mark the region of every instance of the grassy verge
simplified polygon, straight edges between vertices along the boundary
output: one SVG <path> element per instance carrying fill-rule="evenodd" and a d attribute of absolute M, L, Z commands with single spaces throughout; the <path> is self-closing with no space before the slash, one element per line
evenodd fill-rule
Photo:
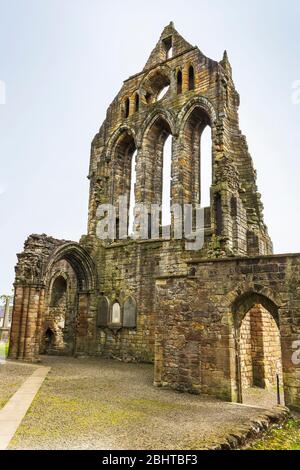
<path fill-rule="evenodd" d="M 8 355 L 9 343 L 10 342 L 2 342 L 1 340 L 0 345 L 0 359 L 6 359 L 7 355 Z"/>
<path fill-rule="evenodd" d="M 260 440 L 255 442 L 250 448 L 250 450 L 300 450 L 300 420 L 291 419 L 282 427 L 278 429 L 274 429 L 268 432 L 265 437 Z"/>

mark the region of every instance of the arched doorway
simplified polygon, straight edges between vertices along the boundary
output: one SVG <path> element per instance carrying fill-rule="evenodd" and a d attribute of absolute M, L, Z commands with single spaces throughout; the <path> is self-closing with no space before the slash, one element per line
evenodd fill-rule
<path fill-rule="evenodd" d="M 51 354 L 55 345 L 55 335 L 53 331 L 49 328 L 48 328 L 45 333 L 44 344 L 44 350 L 45 354 Z"/>
<path fill-rule="evenodd" d="M 95 294 L 96 280 L 95 282 L 96 272 L 93 263 L 89 255 L 79 244 L 67 243 L 56 250 L 51 257 L 46 269 L 46 282 L 45 307 L 43 323 L 41 328 L 40 347 L 40 353 L 65 355 L 82 354 L 86 353 L 90 342 L 92 343 L 95 334 L 92 322 L 88 322 L 88 317 L 96 316 L 96 304 L 97 298 Z"/>
<path fill-rule="evenodd" d="M 236 301 L 234 309 L 235 319 L 236 357 L 236 368 L 238 395 L 238 400 L 244 404 L 267 407 L 275 406 L 279 401 L 284 404 L 283 387 L 283 377 L 282 364 L 281 341 L 279 325 L 278 308 L 270 299 L 262 295 L 254 293 L 250 293 L 242 296 Z"/>
<path fill-rule="evenodd" d="M 65 260 L 60 260 L 54 264 L 49 274 L 50 282 L 49 281 L 46 297 L 46 307 L 44 323 L 44 330 L 46 333 L 43 339 L 41 350 L 46 354 L 50 354 L 54 355 L 61 354 L 71 355 L 74 352 L 76 312 L 77 308 L 77 280 L 75 271 L 69 263 Z M 50 343 L 47 333 L 50 331 L 52 335 Z"/>

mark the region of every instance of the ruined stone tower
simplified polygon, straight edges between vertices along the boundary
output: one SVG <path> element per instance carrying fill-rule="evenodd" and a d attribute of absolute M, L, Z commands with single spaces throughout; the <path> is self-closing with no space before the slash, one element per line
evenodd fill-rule
<path fill-rule="evenodd" d="M 108 109 L 106 118 L 92 143 L 89 174 L 90 184 L 88 232 L 78 243 L 55 239 L 44 235 L 32 235 L 26 240 L 24 252 L 17 257 L 14 309 L 9 357 L 34 360 L 42 353 L 56 354 L 95 355 L 155 363 L 155 384 L 198 393 L 208 393 L 227 399 L 242 400 L 242 385 L 251 381 L 263 384 L 273 381 L 276 370 L 272 365 L 272 349 L 278 361 L 282 363 L 286 402 L 295 408 L 300 402 L 300 382 L 292 357 L 300 329 L 299 255 L 272 256 L 272 245 L 263 218 L 261 198 L 256 185 L 256 175 L 245 138 L 240 130 L 238 117 L 239 97 L 233 82 L 231 68 L 226 51 L 220 62 L 213 61 L 182 38 L 171 23 L 163 31 L 143 70 L 125 81 L 120 91 Z M 212 159 L 212 182 L 210 190 L 210 206 L 204 209 L 204 244 L 200 251 L 188 251 L 184 239 L 176 239 L 171 229 L 170 236 L 146 240 L 132 238 L 127 222 L 128 237 L 118 238 L 120 215 L 117 210 L 116 239 L 100 240 L 97 233 L 99 206 L 105 204 L 116 206 L 120 196 L 127 196 L 128 208 L 134 193 L 135 202 L 145 204 L 151 221 L 151 204 L 162 204 L 164 153 L 164 144 L 170 135 L 172 140 L 172 155 L 170 189 L 171 204 L 201 204 L 201 138 L 207 125 L 211 128 Z M 267 348 L 256 335 L 267 328 L 274 341 Z M 252 344 L 255 353 L 244 356 Z M 278 345 L 275 339 L 276 332 L 281 335 Z M 137 174 L 133 189 L 133 168 Z"/>

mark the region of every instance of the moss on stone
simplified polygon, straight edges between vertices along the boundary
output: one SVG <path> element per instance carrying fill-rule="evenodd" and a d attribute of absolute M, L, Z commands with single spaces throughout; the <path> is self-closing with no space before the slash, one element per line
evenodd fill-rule
<path fill-rule="evenodd" d="M 282 427 L 275 429 L 273 429 L 267 433 L 265 437 L 254 443 L 250 448 L 250 450 L 300 450 L 300 420 L 291 419 Z"/>

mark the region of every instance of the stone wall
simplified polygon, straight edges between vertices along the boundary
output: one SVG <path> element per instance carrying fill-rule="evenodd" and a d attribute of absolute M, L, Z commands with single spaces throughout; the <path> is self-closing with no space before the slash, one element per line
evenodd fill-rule
<path fill-rule="evenodd" d="M 238 116 L 239 96 L 233 83 L 231 67 L 226 52 L 220 62 L 209 59 L 199 49 L 188 44 L 170 23 L 164 30 L 144 69 L 125 81 L 120 91 L 108 109 L 106 118 L 92 143 L 89 177 L 90 189 L 88 235 L 95 238 L 93 249 L 97 250 L 96 230 L 98 221 L 96 213 L 99 204 L 115 203 L 120 195 L 129 195 L 131 178 L 131 157 L 137 150 L 135 200 L 146 204 L 161 203 L 162 177 L 162 158 L 164 143 L 168 136 L 172 135 L 172 164 L 171 195 L 172 203 L 200 203 L 201 196 L 200 173 L 200 146 L 202 132 L 206 126 L 211 126 L 212 144 L 212 176 L 210 215 L 210 231 L 202 257 L 216 257 L 230 255 L 252 255 L 272 253 L 272 246 L 263 218 L 263 210 L 256 184 L 256 175 L 245 137 L 240 133 Z M 158 94 L 165 85 L 170 85 L 167 94 L 159 101 Z M 171 40 L 173 47 L 173 56 L 169 58 L 165 49 Z M 178 72 L 182 75 L 182 87 L 178 87 Z M 191 67 L 194 75 L 192 86 L 189 77 Z M 217 221 L 217 211 L 221 216 L 221 221 Z M 216 206 L 217 200 L 220 205 L 220 212 Z M 135 106 L 137 95 L 139 106 Z"/>
<path fill-rule="evenodd" d="M 246 388 L 255 386 L 264 388 L 276 386 L 277 381 L 277 373 L 282 384 L 282 366 L 280 337 L 279 330 L 274 319 L 268 311 L 260 305 L 255 305 L 247 314 L 242 322 L 240 333 L 240 350 L 241 376 L 242 386 Z"/>
<path fill-rule="evenodd" d="M 252 348 L 251 325 L 251 311 L 247 313 L 247 314 L 242 323 L 240 331 L 240 354 L 241 376 L 241 382 L 243 388 L 248 388 L 254 386 L 253 377 L 253 367 Z"/>
<path fill-rule="evenodd" d="M 247 313 L 250 309 L 259 304 L 269 311 L 280 326 L 280 333 L 282 349 L 283 378 L 286 403 L 292 406 L 299 406 L 300 391 L 299 370 L 292 360 L 293 352 L 293 342 L 299 340 L 300 332 L 300 293 L 298 280 L 300 272 L 300 255 L 293 256 L 275 256 L 256 258 L 244 258 L 213 261 L 205 260 L 192 262 L 193 276 L 163 276 L 156 281 L 157 294 L 156 301 L 157 321 L 155 351 L 155 382 L 157 386 L 166 386 L 185 391 L 206 393 L 230 400 L 238 400 L 241 386 L 237 365 L 238 351 L 238 332 Z M 266 335 L 270 342 L 265 342 L 267 357 L 275 359 L 279 349 L 275 349 L 266 326 Z M 266 362 L 269 377 L 274 375 L 274 369 L 271 370 Z"/>
<path fill-rule="evenodd" d="M 107 111 L 106 119 L 92 142 L 89 173 L 90 185 L 88 221 L 88 233 L 77 243 L 54 239 L 45 235 L 31 235 L 25 243 L 24 252 L 18 255 L 10 352 L 10 357 L 36 361 L 40 351 L 45 351 L 45 338 L 47 331 L 53 331 L 55 339 L 48 351 L 116 357 L 126 360 L 155 361 L 155 383 L 194 393 L 208 393 L 227 399 L 239 399 L 240 390 L 238 344 L 237 332 L 246 313 L 257 303 L 270 310 L 280 325 L 286 402 L 292 405 L 299 404 L 299 380 L 291 360 L 293 339 L 298 341 L 300 330 L 299 256 L 263 257 L 272 254 L 273 247 L 264 222 L 261 198 L 256 183 L 256 174 L 246 141 L 239 128 L 239 96 L 236 90 L 227 52 L 219 62 L 206 57 L 198 48 L 191 45 L 170 24 L 163 31 L 143 70 L 126 80 Z M 187 251 L 184 239 L 133 240 L 129 235 L 120 241 L 116 235 L 107 240 L 99 240 L 97 229 L 99 218 L 97 211 L 100 204 L 116 204 L 119 196 L 130 194 L 132 181 L 131 168 L 132 158 L 136 151 L 136 171 L 135 202 L 146 204 L 149 217 L 151 203 L 161 203 L 164 141 L 172 135 L 171 202 L 179 205 L 201 203 L 200 169 L 202 132 L 206 126 L 211 126 L 212 146 L 212 178 L 210 206 L 205 209 L 204 245 L 201 250 Z M 61 306 L 51 306 L 52 282 L 57 274 L 65 277 L 67 284 L 67 297 Z M 136 308 L 136 322 L 126 326 L 124 312 L 126 301 L 130 298 Z M 160 100 L 159 93 L 168 84 L 169 90 Z M 265 347 L 273 356 L 274 348 L 271 343 Z M 117 323 L 113 317 L 114 305 L 117 312 Z M 117 211 L 119 227 L 121 214 Z M 168 55 L 172 45 L 173 56 Z"/>

